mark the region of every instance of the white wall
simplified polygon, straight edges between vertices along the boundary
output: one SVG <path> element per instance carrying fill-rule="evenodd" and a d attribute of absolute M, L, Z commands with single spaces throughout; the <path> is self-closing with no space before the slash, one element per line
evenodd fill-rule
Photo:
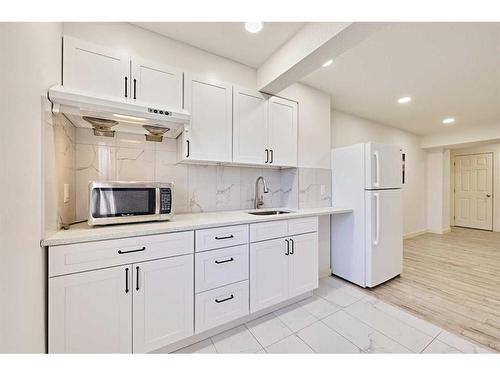
<path fill-rule="evenodd" d="M 436 149 L 438 150 L 431 150 L 427 152 L 426 183 L 426 192 L 427 229 L 429 232 L 441 234 L 450 230 L 450 151 L 448 150 Z"/>
<path fill-rule="evenodd" d="M 420 147 L 420 140 L 418 136 L 408 132 L 387 126 L 334 110 L 332 113 L 332 127 L 331 140 L 332 148 L 345 146 L 357 143 L 370 141 L 394 144 L 401 146 L 406 154 L 406 182 L 403 188 L 403 208 L 404 212 L 403 223 L 403 230 L 405 235 L 409 235 L 421 232 L 426 230 L 426 214 L 425 205 L 426 199 L 425 194 L 426 186 L 425 182 L 426 176 L 426 156 L 424 151 Z"/>
<path fill-rule="evenodd" d="M 500 142 L 488 144 L 465 148 L 455 149 L 451 151 L 451 164 L 453 166 L 454 156 L 467 154 L 491 152 L 494 154 L 493 159 L 493 230 L 499 232 L 500 232 Z M 451 176 L 450 196 L 453 199 L 454 176 L 452 171 Z M 453 213 L 454 209 L 452 200 L 451 212 L 449 216 L 453 217 Z"/>
<path fill-rule="evenodd" d="M 464 147 L 468 147 L 464 144 L 470 143 L 481 142 L 496 140 L 500 140 L 500 123 L 494 123 L 492 124 L 487 124 L 479 126 L 469 127 L 451 127 L 445 128 L 445 130 L 440 132 L 428 135 L 422 136 L 421 141 L 421 146 L 424 148 L 434 148 L 461 145 Z"/>
<path fill-rule="evenodd" d="M 42 134 L 42 118 L 41 97 L 49 86 L 59 83 L 61 67 L 61 41 L 62 25 L 58 23 L 2 23 L 0 27 L 2 65 L 0 69 L 2 86 L 0 133 L 0 168 L 2 179 L 0 186 L 0 264 L 2 268 L 0 275 L 0 352 L 45 352 L 45 287 L 46 281 L 45 266 L 45 257 L 39 243 L 42 237 L 42 164 L 41 160 Z"/>

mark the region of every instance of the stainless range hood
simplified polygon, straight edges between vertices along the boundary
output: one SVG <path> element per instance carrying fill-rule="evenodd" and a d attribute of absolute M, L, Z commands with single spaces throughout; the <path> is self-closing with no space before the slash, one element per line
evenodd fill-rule
<path fill-rule="evenodd" d="M 52 113 L 63 113 L 76 127 L 93 128 L 96 135 L 103 135 L 112 136 L 116 131 L 139 134 L 151 135 L 151 129 L 156 129 L 155 134 L 162 133 L 162 137 L 176 138 L 182 133 L 190 121 L 190 113 L 182 109 L 170 108 L 157 104 L 141 102 L 136 100 L 132 102 L 127 100 L 109 96 L 104 96 L 58 86 L 49 88 L 48 97 L 52 105 Z"/>

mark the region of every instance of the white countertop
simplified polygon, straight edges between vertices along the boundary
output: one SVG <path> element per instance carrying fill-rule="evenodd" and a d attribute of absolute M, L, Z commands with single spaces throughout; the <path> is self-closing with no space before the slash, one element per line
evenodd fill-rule
<path fill-rule="evenodd" d="M 332 207 L 321 208 L 299 209 L 298 210 L 283 208 L 280 210 L 293 211 L 285 214 L 262 216 L 249 214 L 248 212 L 258 210 L 246 210 L 181 214 L 176 214 L 170 221 L 153 222 L 90 227 L 86 222 L 73 225 L 67 230 L 61 230 L 49 236 L 41 241 L 41 246 L 53 246 L 85 242 L 132 237 L 183 231 L 222 226 L 253 223 L 312 216 L 317 216 L 348 213 L 353 209 Z M 277 210 L 276 209 L 264 208 L 259 211 Z"/>

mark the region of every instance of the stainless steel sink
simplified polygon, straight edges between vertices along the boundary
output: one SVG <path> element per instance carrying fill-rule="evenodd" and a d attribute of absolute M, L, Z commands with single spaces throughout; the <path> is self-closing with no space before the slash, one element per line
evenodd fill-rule
<path fill-rule="evenodd" d="M 273 211 L 258 211 L 248 212 L 249 214 L 254 215 L 260 215 L 264 216 L 271 215 L 277 215 L 282 214 L 291 213 L 291 211 L 271 210 Z"/>

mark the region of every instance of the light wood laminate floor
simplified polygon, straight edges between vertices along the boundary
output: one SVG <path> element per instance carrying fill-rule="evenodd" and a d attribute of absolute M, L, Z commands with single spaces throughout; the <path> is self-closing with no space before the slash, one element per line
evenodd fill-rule
<path fill-rule="evenodd" d="M 404 268 L 401 276 L 369 291 L 379 299 L 402 308 L 421 318 L 452 332 L 491 348 L 500 352 L 500 233 L 454 227 L 450 233 L 440 235 L 427 233 L 404 241 Z"/>

